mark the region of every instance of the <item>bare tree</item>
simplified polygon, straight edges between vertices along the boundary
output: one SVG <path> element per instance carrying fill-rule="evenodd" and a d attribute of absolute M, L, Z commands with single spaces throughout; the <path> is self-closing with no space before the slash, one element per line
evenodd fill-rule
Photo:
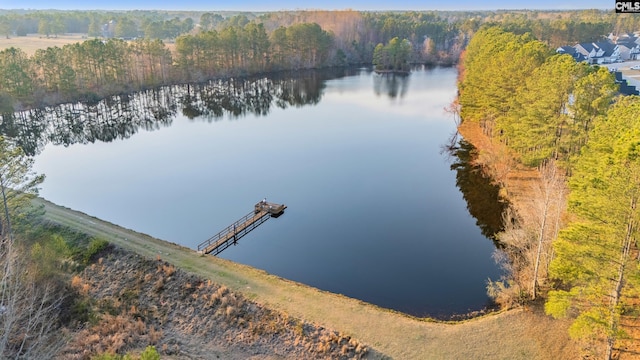
<path fill-rule="evenodd" d="M 53 283 L 48 279 L 37 276 L 26 255 L 26 251 L 21 250 L 14 237 L 11 221 L 11 213 L 19 207 L 24 205 L 28 199 L 27 195 L 36 191 L 35 187 L 43 178 L 30 174 L 31 160 L 26 157 L 19 148 L 13 147 L 0 136 L 0 187 L 2 198 L 3 215 L 0 224 L 0 358 L 25 359 L 37 359 L 50 358 L 63 346 L 64 340 L 60 332 L 55 331 L 59 325 L 58 316 L 61 308 L 62 298 Z M 17 208 L 12 210 L 12 205 Z"/>
<path fill-rule="evenodd" d="M 3 252 L 1 261 L 5 270 L 0 278 L 2 282 L 2 296 L 0 308 L 0 357 L 18 359 L 40 359 L 51 358 L 61 349 L 65 342 L 64 336 L 57 330 L 59 326 L 58 316 L 60 312 L 62 298 L 54 285 L 47 281 L 37 281 L 28 270 L 30 266 L 20 255 L 15 246 L 9 245 L 13 250 Z M 8 244 L 4 240 L 3 245 Z"/>
<path fill-rule="evenodd" d="M 444 109 L 445 112 L 452 115 L 455 123 L 456 127 L 460 126 L 462 120 L 460 115 L 461 109 L 461 105 L 460 105 L 458 97 L 456 97 L 452 102 L 447 105 Z"/>
<path fill-rule="evenodd" d="M 566 184 L 564 176 L 553 161 L 549 161 L 542 165 L 540 171 L 541 177 L 541 181 L 536 184 L 536 195 L 533 201 L 533 205 L 530 209 L 533 211 L 532 218 L 536 223 L 538 232 L 532 280 L 530 291 L 532 300 L 537 297 L 537 289 L 539 285 L 539 280 L 541 276 L 546 277 L 547 272 L 552 250 L 551 244 L 559 231 L 561 215 L 566 205 Z M 541 260 L 543 256 L 548 260 L 544 262 L 545 266 L 541 268 Z"/>
<path fill-rule="evenodd" d="M 490 282 L 487 287 L 489 296 L 504 307 L 510 307 L 516 304 L 520 304 L 524 298 L 527 281 L 527 277 L 530 273 L 525 270 L 530 266 L 531 261 L 526 256 L 530 254 L 531 234 L 526 228 L 522 226 L 522 220 L 513 207 L 509 206 L 505 211 L 503 215 L 504 230 L 496 235 L 497 238 L 503 246 L 494 250 L 494 259 L 506 273 L 500 281 Z"/>
<path fill-rule="evenodd" d="M 525 297 L 535 300 L 538 295 L 538 289 L 547 277 L 548 268 L 552 255 L 552 242 L 556 238 L 561 225 L 561 217 L 566 205 L 566 196 L 567 192 L 564 173 L 552 162 L 548 162 L 539 168 L 540 180 L 535 182 L 531 191 L 525 192 L 529 198 L 526 204 L 519 206 L 517 210 L 511 207 L 504 213 L 504 230 L 496 236 L 505 247 L 499 251 L 507 255 L 498 257 L 501 261 L 510 263 L 502 265 L 509 275 L 508 282 L 512 284 L 508 294 L 500 294 L 501 299 L 505 299 L 510 296 Z M 493 293 L 497 295 L 499 289 L 494 287 Z M 501 291 L 506 291 L 507 287 L 503 286 Z M 513 287 L 517 287 L 518 291 L 514 291 Z"/>

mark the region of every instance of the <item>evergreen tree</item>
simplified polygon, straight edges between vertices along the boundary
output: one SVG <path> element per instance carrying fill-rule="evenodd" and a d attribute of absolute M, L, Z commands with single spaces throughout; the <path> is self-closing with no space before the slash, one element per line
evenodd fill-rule
<path fill-rule="evenodd" d="M 12 95 L 13 98 L 19 100 L 35 100 L 30 98 L 33 93 L 34 74 L 32 73 L 31 64 L 28 57 L 24 51 L 12 47 L 0 52 L 0 89 Z"/>
<path fill-rule="evenodd" d="M 138 33 L 138 29 L 136 24 L 131 18 L 123 17 L 116 23 L 114 35 L 120 38 L 133 38 L 137 37 Z"/>
<path fill-rule="evenodd" d="M 573 220 L 560 234 L 554 245 L 556 255 L 550 267 L 550 275 L 562 284 L 558 290 L 551 291 L 544 310 L 556 318 L 577 314 L 570 329 L 571 337 L 605 339 L 603 354 L 606 359 L 611 359 L 613 347 L 621 334 L 620 321 L 624 308 L 633 296 L 637 296 L 640 289 L 640 269 L 637 258 L 633 256 L 633 251 L 637 251 L 638 224 L 640 220 L 640 210 L 637 205 L 640 194 L 640 98 L 636 97 L 622 98 L 609 110 L 605 120 L 597 121 L 580 158 L 575 162 L 574 173 L 570 181 L 571 194 L 569 204 Z"/>
<path fill-rule="evenodd" d="M 400 40 L 397 36 L 396 38 L 391 39 L 387 45 L 378 44 L 374 50 L 373 59 L 373 63 L 375 66 L 376 70 L 405 71 L 409 71 L 409 62 L 412 48 L 410 42 L 406 39 Z"/>
<path fill-rule="evenodd" d="M 578 77 L 580 68 L 573 58 L 567 55 L 555 55 L 546 59 L 544 63 L 534 70 L 531 76 L 527 77 L 514 96 L 514 106 L 509 116 L 505 116 L 498 126 L 501 131 L 501 136 L 509 146 L 519 154 L 523 163 L 532 166 L 540 165 L 544 161 L 552 157 L 558 159 L 560 145 L 568 135 L 568 109 L 575 81 Z"/>
<path fill-rule="evenodd" d="M 459 100 L 462 107 L 461 115 L 464 121 L 476 121 L 480 123 L 488 134 L 492 136 L 496 123 L 503 129 L 509 126 L 504 123 L 514 105 L 516 99 L 514 96 L 537 67 L 541 65 L 551 53 L 547 46 L 533 38 L 530 34 L 516 35 L 505 31 L 497 27 L 490 27 L 480 31 L 472 38 L 462 59 L 462 69 L 459 86 L 460 91 Z"/>

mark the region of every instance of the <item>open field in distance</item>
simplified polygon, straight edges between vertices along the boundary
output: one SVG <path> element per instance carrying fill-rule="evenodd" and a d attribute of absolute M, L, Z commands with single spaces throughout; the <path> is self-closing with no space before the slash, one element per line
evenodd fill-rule
<path fill-rule="evenodd" d="M 86 34 L 65 34 L 54 37 L 47 38 L 39 34 L 30 34 L 26 36 L 13 36 L 7 39 L 6 37 L 0 37 L 0 50 L 4 50 L 13 47 L 22 49 L 27 55 L 31 56 L 39 49 L 45 49 L 49 47 L 62 47 L 65 45 L 87 40 Z"/>

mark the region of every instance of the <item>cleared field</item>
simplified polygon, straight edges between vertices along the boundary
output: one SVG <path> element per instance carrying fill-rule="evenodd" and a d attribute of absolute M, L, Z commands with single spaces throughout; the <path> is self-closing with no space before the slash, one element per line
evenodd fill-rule
<path fill-rule="evenodd" d="M 7 39 L 6 37 L 0 37 L 0 50 L 2 50 L 13 47 L 21 49 L 30 56 L 34 54 L 39 49 L 45 49 L 49 47 L 61 47 L 68 44 L 79 42 L 87 40 L 86 34 L 66 34 L 48 38 L 38 34 L 31 34 L 27 36 L 14 36 Z"/>

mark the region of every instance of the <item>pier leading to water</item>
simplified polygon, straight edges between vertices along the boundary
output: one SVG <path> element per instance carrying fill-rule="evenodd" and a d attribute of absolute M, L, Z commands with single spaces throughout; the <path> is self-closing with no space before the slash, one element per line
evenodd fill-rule
<path fill-rule="evenodd" d="M 254 206 L 254 210 L 233 223 L 215 235 L 198 245 L 198 252 L 205 254 L 217 255 L 230 246 L 237 243 L 239 239 L 272 217 L 276 218 L 283 214 L 286 207 L 286 205 L 267 202 L 266 199 L 261 201 Z"/>

